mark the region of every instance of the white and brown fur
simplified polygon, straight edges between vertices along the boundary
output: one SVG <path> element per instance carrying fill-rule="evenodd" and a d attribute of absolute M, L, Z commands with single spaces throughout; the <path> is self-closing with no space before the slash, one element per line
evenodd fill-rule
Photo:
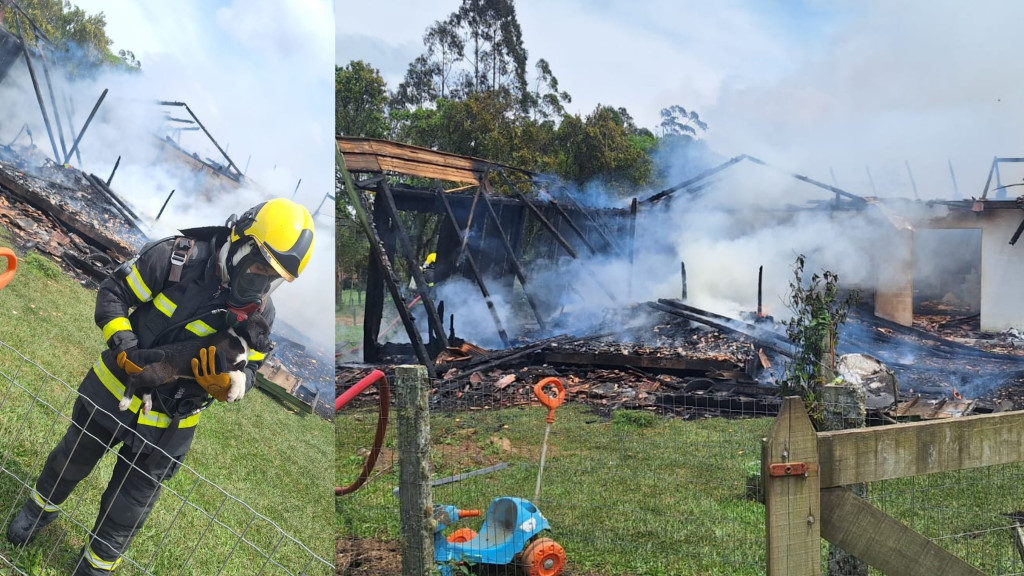
<path fill-rule="evenodd" d="M 230 380 L 230 388 L 227 398 L 228 403 L 242 399 L 245 392 L 246 377 L 243 369 L 247 363 L 248 352 L 253 349 L 268 355 L 275 345 L 270 339 L 270 326 L 259 313 L 248 316 L 245 321 L 227 330 L 197 339 L 193 339 L 151 348 L 163 353 L 162 359 L 146 364 L 141 372 L 125 377 L 125 393 L 118 407 L 122 411 L 130 407 L 132 395 L 142 392 L 143 413 L 148 413 L 152 406 L 151 390 L 181 378 L 195 379 L 190 360 L 199 357 L 201 349 L 216 345 L 217 372 L 228 372 Z"/>

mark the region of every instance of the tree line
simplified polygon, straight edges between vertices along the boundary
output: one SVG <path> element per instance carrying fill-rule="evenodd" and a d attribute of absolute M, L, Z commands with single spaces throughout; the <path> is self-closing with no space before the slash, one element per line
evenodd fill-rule
<path fill-rule="evenodd" d="M 356 60 L 335 68 L 336 94 L 336 130 L 339 135 L 386 139 L 468 156 L 472 156 L 554 176 L 577 187 L 597 180 L 606 189 L 623 197 L 634 196 L 640 190 L 668 186 L 667 173 L 654 159 L 665 154 L 685 155 L 704 145 L 698 137 L 709 128 L 696 112 L 675 104 L 661 110 L 661 122 L 655 131 L 638 126 L 626 108 L 600 104 L 587 115 L 568 113 L 566 107 L 573 98 L 560 84 L 549 63 L 542 57 L 534 63 L 532 76 L 527 74 L 529 62 L 513 0 L 463 0 L 453 13 L 429 26 L 423 34 L 423 52 L 410 63 L 399 86 L 390 88 L 372 63 Z M 338 251 L 338 267 L 356 266 L 352 260 L 362 249 L 357 239 L 346 240 L 340 229 Z M 344 195 L 339 195 L 339 227 L 345 227 Z"/>
<path fill-rule="evenodd" d="M 141 63 L 130 50 L 120 49 L 116 55 L 110 48 L 114 41 L 106 33 L 106 15 L 102 11 L 97 14 L 90 14 L 67 0 L 18 0 L 14 2 L 0 2 L 0 24 L 14 35 L 20 30 L 30 48 L 44 43 L 56 52 L 72 74 L 85 74 L 104 66 L 113 66 L 135 71 L 141 68 Z"/>

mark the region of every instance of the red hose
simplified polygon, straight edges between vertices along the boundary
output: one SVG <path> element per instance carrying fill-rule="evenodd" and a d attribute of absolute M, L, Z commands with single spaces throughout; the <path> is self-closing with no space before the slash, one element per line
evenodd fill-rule
<path fill-rule="evenodd" d="M 339 396 L 336 400 L 335 408 L 337 413 L 349 401 L 379 379 L 386 375 L 380 370 L 373 370 L 370 374 L 362 379 Z"/>
<path fill-rule="evenodd" d="M 390 403 L 390 389 L 384 373 L 379 370 L 373 370 L 370 375 L 364 378 L 336 399 L 336 412 L 357 394 L 373 383 L 379 381 L 378 386 L 380 392 L 379 397 L 379 412 L 377 426 L 371 450 L 364 461 L 364 465 L 359 477 L 349 486 L 335 488 L 335 495 L 340 496 L 354 492 L 367 481 L 381 451 L 387 429 Z"/>

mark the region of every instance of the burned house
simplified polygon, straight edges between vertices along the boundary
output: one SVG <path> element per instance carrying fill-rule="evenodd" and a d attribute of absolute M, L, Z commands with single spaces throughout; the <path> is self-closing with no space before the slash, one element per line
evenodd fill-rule
<path fill-rule="evenodd" d="M 571 393 L 607 406 L 770 415 L 779 403 L 777 384 L 794 352 L 781 323 L 769 321 L 768 305 L 779 306 L 796 252 L 807 250 L 817 264 L 842 267 L 849 288 L 858 290 L 864 299 L 844 334 L 841 353 L 864 353 L 884 361 L 901 379 L 901 389 L 876 402 L 893 416 L 940 417 L 1004 408 L 1024 370 L 1011 341 L 998 340 L 986 351 L 945 340 L 914 325 L 914 315 L 931 318 L 937 310 L 926 305 L 946 298 L 942 321 L 958 322 L 975 338 L 1022 322 L 997 311 L 1006 304 L 997 285 L 984 282 L 1008 255 L 1006 243 L 1021 221 L 1007 201 L 955 202 L 913 202 L 861 196 L 747 156 L 735 157 L 654 195 L 609 208 L 585 207 L 569 190 L 540 175 L 488 161 L 379 140 L 339 137 L 337 143 L 352 206 L 370 240 L 371 252 L 364 323 L 363 360 L 371 365 L 416 360 L 438 381 L 434 401 L 454 392 L 479 395 L 484 405 L 530 401 L 529 388 L 521 385 L 533 375 L 573 374 Z M 723 244 L 738 243 L 750 259 L 707 250 L 710 258 L 644 260 L 654 244 L 695 238 L 702 220 L 717 225 Z M 694 293 L 703 282 L 703 294 L 740 290 L 739 308 L 717 309 Z M 948 239 L 958 250 L 935 248 L 930 230 L 976 229 Z M 813 234 L 817 243 L 761 234 L 762 230 L 795 230 Z M 762 285 L 757 258 L 769 259 L 770 247 L 785 258 L 772 261 L 771 278 Z M 583 303 L 602 311 L 586 325 L 574 318 Z M 756 172 L 756 185 L 728 180 L 743 166 Z M 421 265 L 429 253 L 437 254 L 430 280 L 423 275 Z M 785 192 L 779 197 L 742 195 L 774 186 Z M 483 322 L 492 334 L 483 338 L 466 325 Z M 736 268 L 748 279 L 738 283 L 723 280 Z M 359 377 L 359 366 L 340 372 L 346 381 Z M 450 291 L 450 284 L 469 284 L 474 291 Z M 405 339 L 389 330 L 404 325 Z M 965 400 L 959 391 L 984 397 Z M 701 201 L 718 196 L 718 205 Z"/>
<path fill-rule="evenodd" d="M 588 256 L 612 253 L 627 255 L 630 249 L 630 228 L 636 211 L 585 209 L 571 201 L 554 201 L 545 190 L 547 182 L 534 173 L 488 161 L 379 140 L 338 137 L 338 148 L 353 183 L 349 201 L 366 221 L 373 256 L 370 260 L 364 330 L 364 356 L 371 363 L 386 353 L 385 343 L 380 340 L 387 288 L 408 335 L 413 354 L 425 364 L 447 348 L 470 316 L 486 325 L 490 341 L 505 349 L 523 334 L 545 335 L 556 324 L 567 294 L 580 293 L 580 283 L 603 294 L 604 305 L 616 304 L 616 294 L 596 278 L 559 273 L 555 267 Z M 427 285 L 441 286 L 458 279 L 473 287 L 467 297 L 444 300 L 446 292 Z M 420 302 L 427 327 L 422 338 L 409 310 Z M 421 266 L 428 254 L 436 254 L 430 281 L 425 278 Z M 366 207 L 356 190 L 373 194 L 373 203 Z M 393 173 L 409 176 L 404 182 L 390 183 L 387 175 Z M 483 306 L 467 314 L 470 296 Z M 540 194 L 548 199 L 539 201 L 526 197 Z M 544 284 L 531 278 L 544 277 Z"/>

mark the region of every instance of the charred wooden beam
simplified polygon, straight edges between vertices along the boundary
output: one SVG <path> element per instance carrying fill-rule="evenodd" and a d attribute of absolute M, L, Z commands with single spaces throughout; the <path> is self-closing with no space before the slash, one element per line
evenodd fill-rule
<path fill-rule="evenodd" d="M 227 161 L 229 166 L 234 169 L 233 179 L 240 180 L 243 176 L 243 174 L 223 148 L 221 147 L 185 102 L 160 101 L 158 104 L 168 106 L 179 106 L 184 108 L 189 114 L 198 126 L 210 140 Z"/>
<path fill-rule="evenodd" d="M 685 301 L 688 297 L 687 275 L 686 271 L 685 262 L 681 261 L 680 263 L 681 269 L 681 299 Z"/>
<path fill-rule="evenodd" d="M 61 152 L 66 156 L 66 144 L 64 139 L 62 123 L 57 105 L 53 87 L 45 54 L 40 44 L 37 41 L 37 48 L 38 48 L 49 95 L 61 148 Z"/>
<path fill-rule="evenodd" d="M 466 224 L 464 229 L 460 229 L 461 243 L 455 262 L 456 267 L 461 266 L 464 260 L 466 254 L 467 246 L 478 201 L 481 195 L 483 187 L 477 185 L 473 198 L 468 215 Z"/>
<path fill-rule="evenodd" d="M 531 308 L 541 330 L 546 331 L 546 323 L 542 315 L 539 310 L 539 306 L 527 285 L 527 280 L 513 248 L 510 243 L 508 237 L 494 208 L 489 198 L 490 186 L 486 178 L 483 183 L 486 189 L 483 198 L 489 215 L 498 231 L 503 247 L 516 275 L 520 282 L 529 305 Z"/>
<path fill-rule="evenodd" d="M 522 193 L 503 172 L 502 175 L 505 181 L 524 205 L 535 215 L 542 224 L 555 238 L 562 247 L 575 259 L 579 258 L 578 254 L 559 232 L 527 198 Z M 604 283 L 599 280 L 589 268 L 583 268 L 584 272 L 591 278 L 598 287 L 602 289 L 611 301 L 615 304 L 616 300 L 613 294 Z"/>
<path fill-rule="evenodd" d="M 599 254 L 595 246 L 591 243 L 584 233 L 579 227 L 560 205 L 555 200 L 550 200 L 549 203 L 555 208 L 558 213 L 576 234 L 593 255 Z"/>
<path fill-rule="evenodd" d="M 634 267 L 634 253 L 636 226 L 636 222 L 638 207 L 638 201 L 636 197 L 631 199 L 630 209 L 628 257 L 630 266 L 630 274 L 628 290 L 630 301 L 632 301 L 632 282 Z"/>
<path fill-rule="evenodd" d="M 67 116 L 69 135 L 73 141 L 78 139 L 77 138 L 74 127 L 73 112 L 70 102 L 70 97 L 69 99 L 65 93 L 64 103 Z M 76 150 L 75 154 L 78 166 L 82 166 L 82 163 L 80 153 Z"/>
<path fill-rule="evenodd" d="M 80 207 L 66 203 L 66 188 L 60 188 L 53 190 L 44 189 L 36 190 L 32 186 L 14 179 L 11 172 L 0 169 L 0 185 L 5 193 L 9 193 L 14 197 L 47 214 L 94 245 L 110 251 L 123 259 L 129 258 L 146 240 L 132 220 L 119 220 L 101 221 L 93 215 L 83 213 Z"/>
<path fill-rule="evenodd" d="M 384 268 L 373 255 L 371 250 L 367 268 L 366 297 L 364 308 L 363 331 L 363 353 L 365 362 L 378 362 L 381 358 L 381 345 L 377 342 L 381 333 L 381 326 L 383 319 L 383 311 L 387 288 Z M 377 231 L 384 231 L 388 225 L 388 220 L 384 215 L 384 211 L 382 205 L 376 205 L 373 212 L 373 225 Z M 390 326 L 383 331 L 390 331 Z"/>
<path fill-rule="evenodd" d="M 415 255 L 415 249 L 412 242 L 403 228 L 390 188 L 385 180 L 382 180 L 378 189 L 384 201 L 384 206 L 396 229 L 399 246 L 408 266 L 416 285 L 416 292 L 421 298 L 427 313 L 427 318 L 431 333 L 440 343 L 443 348 L 448 348 L 448 341 L 445 335 L 443 321 L 439 316 L 432 298 L 429 293 L 429 288 Z"/>
<path fill-rule="evenodd" d="M 509 349 L 490 354 L 486 356 L 475 359 L 464 365 L 462 370 L 458 373 L 445 378 L 446 382 L 437 389 L 436 396 L 443 396 L 458 388 L 463 384 L 463 380 L 474 372 L 482 372 L 504 364 L 510 363 L 523 357 L 534 353 L 554 343 L 566 341 L 572 338 L 567 335 L 560 335 L 555 337 L 513 349 Z"/>
<path fill-rule="evenodd" d="M 63 163 L 67 164 L 71 155 L 77 151 L 80 141 L 108 92 L 108 89 L 104 89 L 96 103 L 94 105 L 82 128 L 78 134 L 70 151 L 64 157 Z"/>
<path fill-rule="evenodd" d="M 562 191 L 572 204 L 573 208 L 585 217 L 590 224 L 590 229 L 595 230 L 610 250 L 620 255 L 625 255 L 625 251 L 615 243 L 609 235 L 605 231 L 603 226 L 594 217 L 591 211 L 581 206 L 571 195 L 566 189 Z"/>
<path fill-rule="evenodd" d="M 165 200 L 160 209 L 156 217 L 156 220 L 159 220 L 174 193 L 176 189 L 172 189 L 168 196 Z"/>
<path fill-rule="evenodd" d="M 645 203 L 656 202 L 680 190 L 684 190 L 693 184 L 709 177 L 743 160 L 746 157 L 741 155 L 733 158 L 715 167 L 710 168 L 679 184 L 666 189 L 653 195 L 641 202 Z"/>
<path fill-rule="evenodd" d="M 473 276 L 484 297 L 486 304 L 494 322 L 504 346 L 508 347 L 510 343 L 508 336 L 503 326 L 490 293 L 480 273 L 473 256 L 467 252 L 466 255 L 466 261 Z M 441 201 L 445 209 L 450 223 L 456 230 L 460 229 L 459 222 L 455 216 L 447 197 L 441 189 L 436 189 L 435 193 Z"/>
<path fill-rule="evenodd" d="M 763 265 L 759 267 L 758 277 L 757 292 L 757 302 L 756 317 L 759 319 L 763 317 L 762 295 L 763 277 Z"/>
<path fill-rule="evenodd" d="M 22 45 L 22 49 L 29 72 L 30 78 L 33 85 L 37 100 L 44 122 L 53 151 L 55 160 L 59 160 L 61 156 L 58 152 L 49 118 L 37 78 L 34 67 L 31 61 L 28 45 L 22 32 L 20 15 L 15 13 L 15 21 L 18 35 Z"/>
<path fill-rule="evenodd" d="M 597 353 L 569 352 L 558 350 L 544 350 L 539 353 L 538 357 L 540 361 L 548 363 L 557 364 L 622 367 L 626 366 L 654 371 L 669 371 L 689 376 L 703 376 L 710 372 L 725 370 L 734 370 L 737 366 L 736 362 L 717 360 L 684 358 L 676 356 L 644 356 L 616 353 Z"/>
<path fill-rule="evenodd" d="M 407 331 L 417 357 L 426 368 L 428 375 L 431 379 L 437 378 L 432 363 L 399 289 L 397 277 L 394 272 L 380 239 L 368 218 L 366 209 L 361 196 L 353 185 L 351 177 L 346 168 L 344 158 L 336 149 L 336 162 L 343 179 L 353 207 L 370 244 L 371 254 L 383 272 L 385 282 Z M 376 342 L 374 337 L 374 350 L 376 347 Z"/>
<path fill-rule="evenodd" d="M 1009 242 L 1010 245 L 1015 245 L 1024 231 L 1024 220 L 1022 220 L 1015 231 L 1011 238 Z"/>
<path fill-rule="evenodd" d="M 662 299 L 657 302 L 648 302 L 647 305 L 653 308 L 697 322 L 723 331 L 742 335 L 754 339 L 758 345 L 790 358 L 794 358 L 794 352 L 786 345 L 773 338 L 770 340 L 757 335 L 761 331 L 755 327 L 748 331 L 737 328 L 724 323 L 715 321 L 699 314 L 688 311 L 684 308 L 679 308 L 677 303 Z M 711 313 L 707 315 L 725 318 Z M 726 319 L 731 322 L 739 322 L 731 319 Z"/>
<path fill-rule="evenodd" d="M 504 180 L 517 197 L 530 211 L 552 235 L 556 240 L 566 251 L 571 256 L 575 259 L 579 257 L 576 251 L 551 223 L 525 196 L 503 172 L 501 174 Z"/>
<path fill-rule="evenodd" d="M 803 175 L 787 171 L 769 164 L 757 158 L 745 155 L 743 157 L 757 164 L 771 168 L 789 175 L 796 179 L 826 190 L 832 192 L 838 196 L 844 197 L 862 204 L 866 202 L 864 198 L 841 189 L 813 179 Z"/>
<path fill-rule="evenodd" d="M 127 219 L 132 222 L 138 222 L 140 219 L 136 213 L 111 189 L 107 187 L 104 181 L 94 174 L 86 174 L 85 176 L 92 186 L 99 191 L 110 200 L 113 207 Z"/>
<path fill-rule="evenodd" d="M 105 183 L 108 189 L 110 185 L 118 167 L 122 156 L 119 155 L 111 172 L 108 178 Z M 166 202 L 165 200 L 164 206 L 166 206 Z M 172 193 L 173 195 L 173 190 Z M 162 213 L 162 208 L 161 211 Z"/>

